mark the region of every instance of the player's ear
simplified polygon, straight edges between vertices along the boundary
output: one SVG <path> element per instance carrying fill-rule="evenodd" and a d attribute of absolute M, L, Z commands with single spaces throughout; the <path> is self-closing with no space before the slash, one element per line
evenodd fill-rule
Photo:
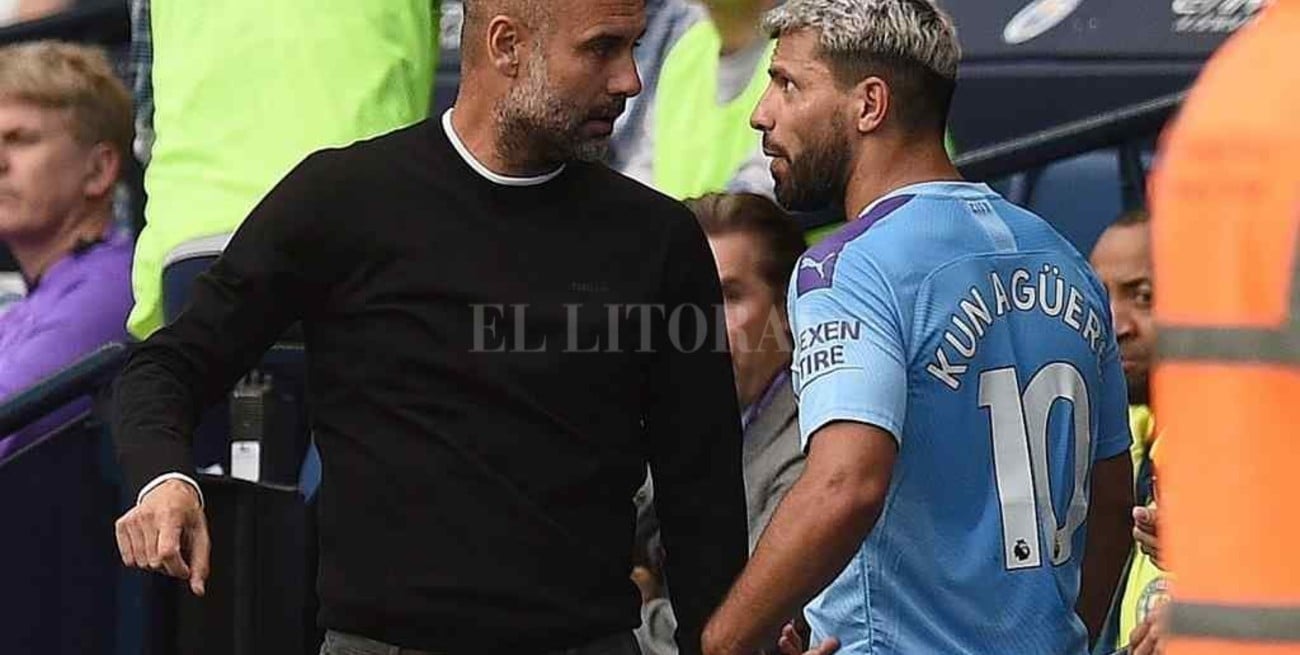
<path fill-rule="evenodd" d="M 890 106 L 891 97 L 887 83 L 881 78 L 876 76 L 870 76 L 857 84 L 852 91 L 853 125 L 860 134 L 869 134 L 878 130 L 884 122 Z"/>
<path fill-rule="evenodd" d="M 492 18 L 488 26 L 487 41 L 487 56 L 493 67 L 505 77 L 516 77 L 519 72 L 519 56 L 524 44 L 525 37 L 520 24 L 515 18 L 505 15 L 499 15 Z"/>

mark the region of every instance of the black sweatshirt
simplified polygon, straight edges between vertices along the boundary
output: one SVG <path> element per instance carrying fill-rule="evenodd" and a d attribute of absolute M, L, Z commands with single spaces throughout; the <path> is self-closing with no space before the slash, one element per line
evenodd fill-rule
<path fill-rule="evenodd" d="M 324 471 L 319 493 L 321 625 L 408 647 L 455 653 L 536 652 L 572 646 L 639 625 L 639 594 L 629 578 L 634 532 L 633 497 L 651 463 L 684 654 L 699 651 L 699 631 L 744 564 L 746 540 L 738 410 L 725 333 L 716 311 L 721 299 L 715 264 L 701 230 L 685 207 L 597 164 L 574 163 L 543 185 L 506 186 L 489 181 L 460 157 L 438 121 L 428 121 L 383 137 L 308 157 L 256 207 L 213 268 L 197 280 L 188 310 L 137 348 L 117 383 L 114 430 L 122 463 L 135 490 L 162 473 L 191 471 L 190 434 L 202 408 L 220 398 L 292 322 L 302 320 L 308 353 L 309 405 Z"/>

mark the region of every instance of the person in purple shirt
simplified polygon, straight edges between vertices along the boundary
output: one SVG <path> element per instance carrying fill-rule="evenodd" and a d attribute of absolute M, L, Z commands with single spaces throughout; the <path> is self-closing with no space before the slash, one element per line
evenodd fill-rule
<path fill-rule="evenodd" d="M 113 227 L 112 205 L 115 188 L 131 147 L 132 115 L 130 95 L 100 50 L 63 43 L 39 42 L 0 48 L 0 240 L 9 248 L 29 288 L 25 298 L 6 307 L 0 317 L 0 403 L 10 398 L 104 344 L 127 339 L 124 321 L 131 304 L 130 265 L 133 245 L 130 235 Z M 85 399 L 16 434 L 0 437 L 0 461 L 64 421 L 89 408 Z"/>

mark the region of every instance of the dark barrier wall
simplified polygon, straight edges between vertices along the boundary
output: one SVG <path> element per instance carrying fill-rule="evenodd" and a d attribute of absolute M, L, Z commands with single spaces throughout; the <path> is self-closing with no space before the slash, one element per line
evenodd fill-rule
<path fill-rule="evenodd" d="M 1255 0 L 948 0 L 941 2 L 954 16 L 964 55 L 951 121 L 953 136 L 963 152 L 1187 89 L 1203 62 L 1233 31 L 1250 19 L 1262 3 Z"/>
<path fill-rule="evenodd" d="M 1221 44 L 1227 35 L 1250 19 L 1264 3 L 1256 0 L 942 0 L 941 4 L 953 15 L 967 60 L 1067 58 L 1117 59 L 1156 58 L 1203 60 Z"/>
<path fill-rule="evenodd" d="M 0 538 L 0 652 L 71 654 L 111 652 L 117 638 L 118 578 L 126 576 L 116 552 L 113 522 L 120 505 L 119 486 L 107 473 L 115 469 L 106 436 L 100 426 L 82 421 L 66 429 L 59 437 L 30 450 L 0 466 L 0 512 L 6 525 Z"/>

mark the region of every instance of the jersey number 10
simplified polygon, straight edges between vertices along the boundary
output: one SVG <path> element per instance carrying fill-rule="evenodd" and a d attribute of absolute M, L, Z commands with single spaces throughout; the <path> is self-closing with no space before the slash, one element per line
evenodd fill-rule
<path fill-rule="evenodd" d="M 979 406 L 990 410 L 994 472 L 1001 511 L 1005 565 L 1008 570 L 1033 568 L 1042 565 L 1043 533 L 1051 538 L 1050 560 L 1054 566 L 1067 562 L 1071 557 L 1073 534 L 1086 520 L 1088 499 L 1085 487 L 1090 459 L 1090 406 L 1086 384 L 1078 369 L 1069 363 L 1057 362 L 1046 365 L 1033 376 L 1022 395 L 1016 369 L 1012 367 L 988 370 L 980 373 Z M 1052 501 L 1048 435 L 1049 414 L 1058 399 L 1071 403 L 1074 450 L 1073 455 L 1073 487 L 1064 524 L 1059 525 Z"/>

